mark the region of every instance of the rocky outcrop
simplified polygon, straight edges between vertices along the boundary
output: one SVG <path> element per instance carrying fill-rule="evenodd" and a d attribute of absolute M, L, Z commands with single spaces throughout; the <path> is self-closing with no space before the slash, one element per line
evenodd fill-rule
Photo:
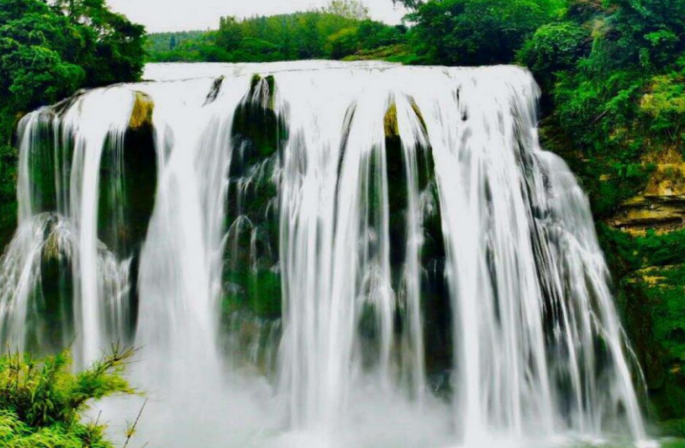
<path fill-rule="evenodd" d="M 636 235 L 644 234 L 647 230 L 654 230 L 658 232 L 668 232 L 683 229 L 685 225 L 685 164 L 681 154 L 674 149 L 669 149 L 657 155 L 653 155 L 645 160 L 645 164 L 653 168 L 645 189 L 639 194 L 621 204 L 618 213 L 608 222 L 614 227 Z"/>
<path fill-rule="evenodd" d="M 224 295 L 223 299 L 224 317 L 228 318 L 237 312 L 246 311 L 261 319 L 277 319 L 281 313 L 281 279 L 279 263 L 279 249 L 278 194 L 273 178 L 280 165 L 279 151 L 284 148 L 289 137 L 289 131 L 284 118 L 277 113 L 275 102 L 276 87 L 274 77 L 254 75 L 251 80 L 250 89 L 235 111 L 231 128 L 231 137 L 234 153 L 230 166 L 226 211 L 227 242 L 224 257 Z"/>
<path fill-rule="evenodd" d="M 133 130 L 139 130 L 146 126 L 152 126 L 152 119 L 154 107 L 154 102 L 150 96 L 142 92 L 135 92 L 135 101 L 131 116 L 129 123 L 129 128 Z"/>

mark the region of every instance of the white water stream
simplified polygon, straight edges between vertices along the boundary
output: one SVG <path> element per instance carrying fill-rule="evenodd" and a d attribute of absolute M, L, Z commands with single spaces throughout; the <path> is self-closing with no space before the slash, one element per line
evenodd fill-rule
<path fill-rule="evenodd" d="M 151 396 L 138 436 L 153 447 L 333 446 L 337 447 L 540 446 L 613 439 L 639 444 L 646 440 L 627 348 L 608 285 L 609 274 L 597 241 L 588 201 L 562 159 L 539 148 L 536 125 L 537 84 L 520 68 L 413 68 L 377 63 L 306 62 L 269 64 L 160 64 L 147 67 L 147 82 L 90 91 L 65 104 L 28 114 L 20 125 L 19 229 L 0 266 L 0 342 L 25 350 L 54 350 L 72 343 L 79 366 L 93 361 L 114 342 L 131 340 L 141 351 L 130 378 Z M 122 168 L 102 179 L 126 155 L 129 120 L 142 94 L 154 103 L 150 147 L 133 149 L 156 153 L 156 194 L 140 249 L 123 255 L 100 240 L 103 183 L 112 181 L 116 199 L 127 196 L 121 180 L 132 174 Z M 281 319 L 266 324 L 254 345 L 241 343 L 246 328 L 261 328 L 259 323 L 229 324 L 241 312 L 225 298 L 236 285 L 224 276 L 248 271 L 250 288 L 263 287 L 272 276 L 280 281 Z M 278 118 L 276 145 L 265 152 L 236 137 L 242 109 Z M 135 418 L 139 398 L 105 403 L 116 430 L 122 417 Z M 70 287 L 52 299 L 46 297 L 45 274 L 50 259 Z M 127 201 L 112 200 L 107 216 L 126 216 Z M 443 303 L 445 325 L 433 325 L 436 302 Z M 256 192 L 271 188 L 274 193 L 258 211 Z M 447 330 L 443 351 L 432 345 L 439 327 Z M 116 232 L 127 236 L 127 222 L 112 221 Z M 249 235 L 248 255 L 239 251 L 242 235 Z M 440 294 L 428 294 L 434 284 L 445 284 Z M 435 386 L 441 374 L 448 388 Z M 268 239 L 270 222 L 277 237 Z M 241 350 L 251 362 L 238 361 Z"/>

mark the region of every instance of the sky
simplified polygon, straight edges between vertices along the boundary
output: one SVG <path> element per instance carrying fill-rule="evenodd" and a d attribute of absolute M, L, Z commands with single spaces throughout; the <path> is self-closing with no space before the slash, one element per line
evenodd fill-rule
<path fill-rule="evenodd" d="M 132 21 L 145 25 L 149 32 L 157 32 L 214 29 L 218 28 L 219 17 L 224 16 L 248 17 L 256 15 L 269 15 L 294 12 L 323 7 L 328 4 L 328 0 L 107 0 L 113 10 L 127 15 Z M 405 11 L 398 6 L 394 6 L 392 0 L 363 0 L 364 4 L 369 8 L 370 14 L 373 19 L 393 24 L 399 23 Z"/>

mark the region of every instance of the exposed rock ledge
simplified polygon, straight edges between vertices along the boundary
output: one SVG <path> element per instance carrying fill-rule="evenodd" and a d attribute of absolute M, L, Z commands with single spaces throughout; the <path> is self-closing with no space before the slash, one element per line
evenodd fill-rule
<path fill-rule="evenodd" d="M 653 229 L 659 233 L 664 233 L 685 228 L 685 164 L 681 155 L 676 150 L 672 149 L 663 152 L 653 160 L 645 160 L 646 163 L 654 164 L 655 168 L 648 181 L 647 185 L 642 193 L 628 200 L 621 205 L 618 213 L 608 221 L 610 225 L 635 235 L 644 234 L 648 229 Z"/>

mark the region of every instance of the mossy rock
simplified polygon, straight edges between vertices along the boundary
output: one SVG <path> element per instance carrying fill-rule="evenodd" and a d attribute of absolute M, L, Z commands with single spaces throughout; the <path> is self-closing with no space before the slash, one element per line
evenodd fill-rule
<path fill-rule="evenodd" d="M 228 318 L 232 313 L 240 311 L 248 311 L 256 317 L 267 319 L 277 319 L 281 317 L 281 303 L 282 299 L 281 286 L 281 273 L 273 269 L 246 269 L 241 271 L 236 270 L 229 272 L 225 280 L 223 304 L 222 304 L 224 319 Z"/>
<path fill-rule="evenodd" d="M 283 147 L 288 135 L 285 119 L 277 114 L 275 106 L 275 80 L 273 76 L 262 77 L 258 75 L 254 75 L 251 82 L 250 90 L 238 106 L 235 112 L 232 127 L 233 148 L 240 148 L 240 153 L 234 159 L 231 165 L 231 175 L 236 176 L 245 173 L 252 166 L 275 154 L 279 148 Z"/>
<path fill-rule="evenodd" d="M 137 91 L 134 93 L 135 97 L 134 105 L 129 123 L 129 128 L 133 130 L 138 130 L 144 127 L 152 127 L 152 122 L 154 107 L 154 101 L 150 96 L 142 92 Z"/>
<path fill-rule="evenodd" d="M 620 302 L 628 331 L 644 372 L 654 412 L 660 420 L 685 419 L 685 265 L 646 268 L 636 272 L 625 278 L 621 285 L 622 292 Z"/>
<path fill-rule="evenodd" d="M 423 242 L 420 255 L 420 263 L 422 268 L 421 289 L 421 304 L 424 321 L 424 336 L 426 351 L 426 363 L 429 373 L 437 373 L 449 368 L 452 358 L 451 335 L 451 314 L 444 272 L 445 262 L 444 242 L 433 156 L 431 147 L 417 145 L 414 153 L 417 172 L 417 186 L 421 201 L 431 199 L 432 205 L 429 212 L 420 204 L 423 209 Z M 407 221 L 409 201 L 408 192 L 409 177 L 407 172 L 403 145 L 399 130 L 396 104 L 393 100 L 386 111 L 384 118 L 385 146 L 388 189 L 390 240 L 390 257 L 394 290 L 399 291 L 402 287 L 402 277 L 406 261 Z M 424 119 L 414 100 L 409 97 L 409 101 L 427 141 L 427 132 Z M 377 213 L 376 200 L 378 186 L 371 183 L 370 194 L 371 214 Z M 398 312 L 407 308 L 401 303 L 398 307 Z"/>
<path fill-rule="evenodd" d="M 685 419 L 676 419 L 672 420 L 663 421 L 659 426 L 664 433 L 674 437 L 685 437 Z M 661 448 L 685 448 L 685 440 L 670 440 L 665 442 L 661 446 Z"/>
<path fill-rule="evenodd" d="M 100 168 L 100 177 L 98 237 L 108 248 L 116 253 L 120 259 L 126 259 L 138 253 L 146 236 L 154 206 L 157 184 L 157 156 L 155 146 L 154 128 L 152 118 L 154 103 L 148 95 L 135 91 L 136 98 L 129 125 L 124 135 L 123 152 L 118 150 L 110 139 L 106 141 L 102 156 Z"/>
<path fill-rule="evenodd" d="M 271 76 L 254 75 L 251 80 L 250 90 L 235 111 L 231 133 L 233 156 L 230 167 L 227 201 L 226 228 L 230 230 L 224 258 L 224 310 L 226 315 L 237 311 L 246 310 L 257 316 L 271 319 L 280 317 L 281 299 L 280 275 L 275 268 L 279 258 L 279 230 L 277 201 L 278 195 L 277 187 L 270 179 L 280 163 L 279 152 L 288 138 L 287 126 L 284 119 L 277 114 L 275 107 L 275 79 Z"/>
<path fill-rule="evenodd" d="M 669 232 L 685 228 L 685 163 L 679 151 L 667 147 L 657 150 L 649 151 L 642 159 L 642 165 L 650 171 L 646 177 L 646 183 L 642 191 L 621 203 L 616 213 L 609 221 L 611 225 L 622 230 L 634 235 L 641 235 L 650 229 L 662 233 Z M 604 181 L 611 181 L 608 177 L 604 175 Z"/>
<path fill-rule="evenodd" d="M 0 203 L 0 254 L 2 254 L 11 241 L 14 234 L 17 228 L 18 204 L 15 200 L 4 203 Z"/>

